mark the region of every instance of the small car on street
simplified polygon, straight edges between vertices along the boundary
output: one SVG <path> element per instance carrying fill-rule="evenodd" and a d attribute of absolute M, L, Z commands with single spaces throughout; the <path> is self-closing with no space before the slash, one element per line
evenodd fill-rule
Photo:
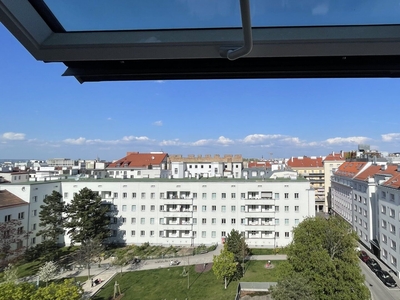
<path fill-rule="evenodd" d="M 375 273 L 378 271 L 382 270 L 381 267 L 374 259 L 371 258 L 367 260 L 366 263 L 371 270 Z"/>
<path fill-rule="evenodd" d="M 376 274 L 378 277 L 386 286 L 391 287 L 396 287 L 397 285 L 396 281 L 393 279 L 389 273 L 383 270 L 380 270 L 376 272 Z"/>

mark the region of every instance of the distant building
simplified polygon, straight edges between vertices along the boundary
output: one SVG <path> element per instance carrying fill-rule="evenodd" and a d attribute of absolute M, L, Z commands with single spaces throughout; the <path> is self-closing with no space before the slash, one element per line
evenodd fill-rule
<path fill-rule="evenodd" d="M 342 151 L 337 153 L 333 152 L 326 156 L 324 160 L 323 159 L 324 173 L 324 183 L 325 195 L 324 193 L 325 201 L 325 207 L 329 210 L 331 207 L 331 178 L 340 165 L 345 162 L 345 159 L 344 154 Z"/>
<path fill-rule="evenodd" d="M 305 178 L 310 181 L 312 187 L 315 191 L 315 212 L 328 212 L 327 208 L 325 194 L 324 181 L 325 183 L 324 174 L 324 169 L 323 160 L 326 158 L 321 156 L 320 157 L 312 156 L 310 157 L 305 156 L 301 157 L 292 157 L 287 160 L 286 163 L 289 168 L 297 172 L 301 176 Z"/>
<path fill-rule="evenodd" d="M 243 159 L 241 155 L 224 155 L 222 158 L 219 154 L 214 156 L 208 155 L 203 156 L 201 155 L 196 156 L 192 155 L 185 157 L 181 155 L 170 155 L 169 159 L 172 178 L 180 178 L 219 177 L 240 178 L 243 166 Z"/>

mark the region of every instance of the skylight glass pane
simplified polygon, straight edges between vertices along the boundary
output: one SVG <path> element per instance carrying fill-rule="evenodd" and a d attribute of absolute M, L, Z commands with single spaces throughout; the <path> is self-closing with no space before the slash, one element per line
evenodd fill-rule
<path fill-rule="evenodd" d="M 164 29 L 219 28 L 241 27 L 240 9 L 239 0 L 142 0 L 43 0 L 67 31 L 129 30 Z M 252 23 L 253 27 L 315 26 L 340 25 L 363 25 L 400 24 L 400 6 L 398 1 L 390 0 L 250 0 Z"/>

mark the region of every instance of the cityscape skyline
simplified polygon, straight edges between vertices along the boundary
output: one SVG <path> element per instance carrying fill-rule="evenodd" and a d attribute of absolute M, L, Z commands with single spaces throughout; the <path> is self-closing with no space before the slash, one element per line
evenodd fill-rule
<path fill-rule="evenodd" d="M 398 112 L 399 79 L 302 79 L 154 81 L 105 82 L 79 84 L 74 77 L 61 77 L 65 67 L 62 63 L 45 64 L 36 61 L 4 27 L 0 25 L 1 54 L 2 66 L 0 73 L 2 96 L 2 125 L 0 129 L 0 159 L 18 159 L 28 157 L 39 159 L 58 157 L 89 159 L 99 158 L 107 160 L 119 159 L 129 151 L 146 152 L 161 151 L 171 154 L 240 154 L 246 158 L 306 156 L 323 156 L 332 152 L 356 150 L 358 144 L 370 144 L 371 149 L 389 153 L 400 152 L 400 134 Z"/>

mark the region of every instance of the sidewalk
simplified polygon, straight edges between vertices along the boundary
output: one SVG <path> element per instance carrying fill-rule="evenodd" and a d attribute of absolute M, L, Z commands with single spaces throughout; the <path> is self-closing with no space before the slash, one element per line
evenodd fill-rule
<path fill-rule="evenodd" d="M 84 291 L 84 295 L 85 299 L 88 299 L 95 294 L 117 274 L 121 272 L 128 272 L 161 268 L 166 268 L 170 266 L 170 259 L 164 259 L 144 260 L 137 266 L 130 264 L 122 267 L 118 266 L 112 266 L 112 259 L 108 259 L 103 261 L 100 268 L 96 265 L 91 266 L 90 273 L 92 279 L 100 279 L 103 281 L 99 284 L 91 287 L 91 279 L 85 281 L 81 283 Z M 180 262 L 180 266 L 201 264 L 208 263 L 212 263 L 214 255 L 218 255 L 223 247 L 223 245 L 219 245 L 214 251 L 202 254 L 191 256 L 174 258 Z M 250 260 L 286 260 L 286 255 L 257 255 L 249 257 Z M 88 276 L 87 268 L 81 270 L 68 271 L 59 275 L 58 278 L 67 277 Z"/>

